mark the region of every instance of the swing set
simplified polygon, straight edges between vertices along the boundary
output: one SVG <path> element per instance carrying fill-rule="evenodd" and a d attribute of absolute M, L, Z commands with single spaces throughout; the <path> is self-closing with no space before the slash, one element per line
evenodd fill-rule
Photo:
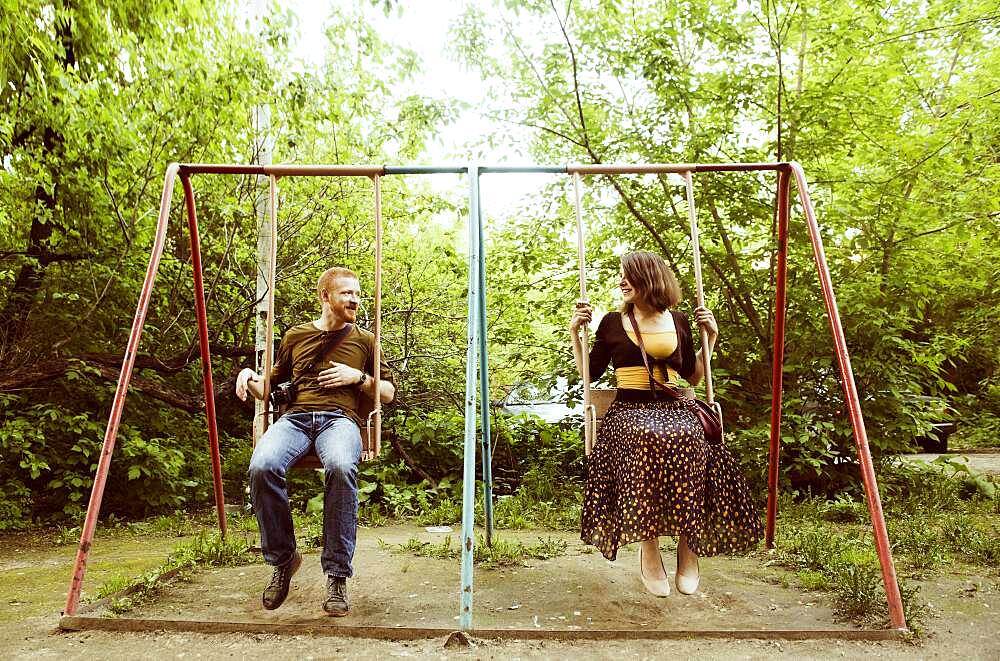
<path fill-rule="evenodd" d="M 469 184 L 468 329 L 467 333 L 459 629 L 482 637 L 588 639 L 709 637 L 803 639 L 808 638 L 891 639 L 908 632 L 861 408 L 817 221 L 802 167 L 796 162 L 772 163 L 664 164 L 573 164 L 562 166 L 479 166 L 459 167 L 413 166 L 170 164 L 166 171 L 154 242 L 135 314 L 99 459 L 60 627 L 64 629 L 226 631 L 308 633 L 393 639 L 407 639 L 447 634 L 452 629 L 324 624 L 263 624 L 259 622 L 226 622 L 114 619 L 86 615 L 94 606 L 80 606 L 81 592 L 117 434 L 158 267 L 164 249 L 174 185 L 179 176 L 183 190 L 191 245 L 195 306 L 202 362 L 208 437 L 218 524 L 222 536 L 227 532 L 196 206 L 192 178 L 196 175 L 255 175 L 269 178 L 271 238 L 266 337 L 273 338 L 273 301 L 277 230 L 277 180 L 285 176 L 366 177 L 373 181 L 375 235 L 374 314 L 376 393 L 380 375 L 382 223 L 380 181 L 385 176 L 467 173 Z M 698 305 L 704 304 L 698 233 L 692 175 L 723 172 L 777 172 L 777 231 L 771 410 L 765 544 L 774 547 L 779 457 L 786 305 L 787 240 L 793 178 L 811 242 L 845 397 L 861 466 L 861 473 L 886 595 L 891 628 L 882 630 L 816 629 L 756 630 L 608 630 L 477 629 L 473 627 L 473 565 L 477 396 L 479 401 L 487 545 L 491 543 L 493 527 L 489 382 L 488 378 L 484 225 L 481 211 L 480 176 L 511 173 L 568 174 L 573 178 L 581 301 L 587 301 L 585 245 L 580 196 L 581 177 L 647 174 L 676 174 L 684 178 L 693 250 Z M 590 454 L 601 417 L 614 396 L 614 390 L 591 390 L 585 350 L 583 365 L 585 451 Z M 381 403 L 375 397 L 363 431 L 364 447 L 378 453 L 381 441 Z M 706 400 L 722 415 L 714 394 L 708 354 L 705 350 Z M 264 358 L 265 399 L 267 403 L 273 343 L 268 340 Z M 299 467 L 319 467 L 316 457 L 306 457 Z M 585 327 L 574 341 L 588 347 Z M 706 331 L 702 330 L 702 347 L 707 343 Z"/>

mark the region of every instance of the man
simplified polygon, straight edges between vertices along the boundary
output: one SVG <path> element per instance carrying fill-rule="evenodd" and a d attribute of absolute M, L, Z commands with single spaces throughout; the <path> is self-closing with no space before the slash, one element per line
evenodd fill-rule
<path fill-rule="evenodd" d="M 255 446 L 249 468 L 251 497 L 257 517 L 265 561 L 276 568 L 262 595 L 264 608 L 277 609 L 287 597 L 291 578 L 303 560 L 296 547 L 285 472 L 313 447 L 325 470 L 324 540 L 321 564 L 327 579 L 327 596 L 322 608 L 331 616 L 346 616 L 349 610 L 345 579 L 353 575 L 352 562 L 356 542 L 358 505 L 357 466 L 362 454 L 360 426 L 366 423 L 358 416 L 359 395 L 363 393 L 373 401 L 376 394 L 373 377 L 374 334 L 354 326 L 360 295 L 358 276 L 346 268 L 334 267 L 324 272 L 318 280 L 317 293 L 323 309 L 319 319 L 290 328 L 282 339 L 271 375 L 271 387 L 290 380 L 295 390 L 287 411 L 266 432 Z M 245 401 L 248 392 L 258 399 L 263 399 L 263 379 L 249 367 L 241 370 L 236 382 L 236 395 Z M 383 404 L 392 401 L 395 391 L 388 365 L 381 361 L 379 395 Z M 375 454 L 366 452 L 365 460 Z"/>

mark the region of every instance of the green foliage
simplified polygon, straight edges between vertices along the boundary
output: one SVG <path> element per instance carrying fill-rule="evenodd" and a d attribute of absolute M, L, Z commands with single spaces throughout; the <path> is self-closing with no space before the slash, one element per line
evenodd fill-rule
<path fill-rule="evenodd" d="M 164 167 L 170 161 L 245 162 L 254 158 L 260 137 L 275 137 L 274 161 L 325 162 L 383 162 L 415 159 L 432 130 L 451 116 L 449 105 L 417 96 L 391 99 L 396 84 L 412 75 L 418 63 L 412 53 L 388 47 L 356 10 L 334 8 L 326 25 L 328 65 L 307 69 L 289 66 L 292 19 L 284 13 L 264 17 L 264 35 L 252 34 L 238 6 L 221 2 L 119 3 L 112 11 L 93 4 L 53 6 L 31 1 L 1 15 L 6 56 L 0 67 L 0 361 L 4 374 L 0 440 L 1 528 L 16 527 L 31 519 L 78 518 L 89 494 L 118 370 L 150 253 Z M 203 505 L 211 495 L 205 434 L 191 286 L 191 253 L 179 205 L 174 204 L 104 501 L 104 511 L 129 516 Z M 383 348 L 403 365 L 400 382 L 440 403 L 456 390 L 446 364 L 457 374 L 462 357 L 460 331 L 427 321 L 464 309 L 461 278 L 454 277 L 462 263 L 451 228 L 461 211 L 418 185 L 411 196 L 398 179 L 384 185 L 386 316 L 407 309 L 404 323 L 384 329 Z M 252 355 L 255 240 L 254 200 L 259 191 L 252 179 L 205 177 L 196 182 L 203 263 L 216 385 L 227 384 L 217 401 L 226 493 L 242 502 L 249 449 L 246 407 L 234 400 L 228 378 Z M 315 313 L 314 282 L 321 269 L 337 262 L 369 275 L 373 270 L 370 183 L 361 179 L 282 181 L 282 249 L 277 301 L 279 331 Z M 272 136 L 257 136 L 248 122 L 255 106 L 266 101 L 272 110 Z M 296 507 L 304 507 L 315 487 L 307 476 L 298 487 Z M 407 359 L 436 346 L 429 358 Z M 422 229 L 433 218 L 436 230 Z"/>
<path fill-rule="evenodd" d="M 1000 50 L 990 8 L 980 2 L 902 1 L 889 10 L 831 0 L 793 7 L 699 0 L 681 5 L 587 0 L 557 11 L 548 3 L 514 0 L 498 6 L 505 25 L 489 26 L 492 14 L 471 6 L 456 24 L 452 50 L 487 80 L 484 113 L 535 132 L 527 151 L 539 162 L 671 162 L 800 160 L 808 175 L 871 444 L 880 468 L 929 430 L 935 413 L 906 395 L 943 395 L 962 413 L 957 442 L 994 447 L 1000 437 L 1000 245 L 995 241 L 997 206 L 995 92 Z M 420 161 L 426 145 L 455 115 L 457 103 L 401 92 L 421 65 L 413 53 L 387 43 L 359 9 L 334 7 L 325 25 L 324 64 L 292 67 L 293 17 L 279 11 L 265 18 L 262 35 L 250 32 L 233 2 L 125 2 L 114 5 L 21 3 L 0 19 L 0 249 L 0 530 L 21 526 L 31 519 L 76 522 L 87 500 L 111 404 L 111 393 L 150 252 L 164 164 L 171 161 L 244 162 L 254 158 L 260 137 L 274 138 L 274 161 L 350 163 Z M 367 520 L 419 516 L 438 523 L 454 517 L 462 456 L 466 299 L 464 182 L 442 195 L 416 179 L 384 179 L 383 347 L 401 387 L 384 425 L 393 448 L 359 475 Z M 211 497 L 192 301 L 191 252 L 179 205 L 175 202 L 105 498 L 105 511 L 129 517 L 201 506 Z M 764 483 L 774 296 L 773 177 L 705 175 L 695 187 L 707 296 L 723 328 L 714 366 L 730 444 L 756 487 Z M 525 382 L 544 388 L 565 377 L 580 396 L 564 329 L 577 291 L 570 182 L 564 178 L 508 218 L 488 217 L 489 346 L 494 398 Z M 782 487 L 806 494 L 859 496 L 855 448 L 800 206 L 794 206 L 789 244 L 789 291 L 782 420 Z M 233 399 L 230 378 L 252 358 L 257 183 L 251 178 L 198 177 L 196 183 L 207 303 L 213 349 L 225 489 L 231 501 L 244 501 L 250 407 Z M 279 278 L 275 292 L 278 332 L 315 314 L 314 279 L 322 268 L 337 262 L 370 277 L 374 261 L 370 182 L 364 179 L 284 178 L 281 183 Z M 656 249 L 674 265 L 691 308 L 694 282 L 683 188 L 674 176 L 590 178 L 583 191 L 591 297 L 601 310 L 614 308 L 618 254 L 629 249 Z M 547 504 L 551 526 L 568 526 L 574 507 L 562 504 L 585 474 L 579 424 L 546 425 L 531 418 L 492 417 L 496 491 Z M 923 486 L 963 499 L 989 498 L 992 483 L 957 471 L 949 485 L 921 475 L 886 489 Z M 294 508 L 304 511 L 320 490 L 318 474 L 298 472 L 290 479 Z M 264 101 L 272 111 L 271 136 L 256 135 L 247 120 Z M 528 518 L 500 500 L 497 516 L 514 528 L 529 524 Z M 837 504 L 822 515 L 847 521 L 857 513 Z M 361 324 L 372 325 L 370 299 L 361 310 Z M 487 144 L 517 139 L 505 131 Z"/>
<path fill-rule="evenodd" d="M 960 448 L 1000 448 L 1000 416 L 993 412 L 999 407 L 996 399 L 981 402 L 973 396 L 964 408 L 969 412 L 963 416 L 955 435 L 950 440 L 951 447 Z M 993 410 L 982 410 L 986 406 L 991 406 Z"/>
<path fill-rule="evenodd" d="M 73 519 L 83 511 L 89 497 L 106 421 L 95 420 L 89 412 L 77 412 L 68 407 L 40 404 L 24 407 L 22 398 L 8 398 L 13 405 L 0 413 L 0 451 L 3 455 L 21 457 L 17 463 L 4 462 L 0 475 L 12 497 L 8 508 L 17 507 L 24 518 L 36 513 L 60 512 L 63 517 Z M 150 512 L 169 510 L 195 503 L 204 502 L 207 495 L 208 462 L 193 464 L 185 458 L 195 454 L 195 449 L 174 435 L 144 436 L 139 428 L 127 423 L 120 425 L 115 451 L 116 460 L 108 477 L 107 494 L 104 501 L 108 510 L 134 518 Z M 176 428 L 177 416 L 170 409 L 161 409 L 145 420 L 148 432 Z M 26 487 L 36 494 L 30 510 L 24 500 L 17 497 Z"/>
<path fill-rule="evenodd" d="M 991 104 L 1000 60 L 993 8 L 978 1 L 957 6 L 948 0 L 894 3 L 892 10 L 833 1 L 801 5 L 723 3 L 705 0 L 679 5 L 591 0 L 564 8 L 537 2 L 505 2 L 496 25 L 487 13 L 470 9 L 455 28 L 455 49 L 494 86 L 486 105 L 492 115 L 532 132 L 532 153 L 542 162 L 745 162 L 797 160 L 804 164 L 864 411 L 869 443 L 877 459 L 911 448 L 930 428 L 932 413 L 903 394 L 943 395 L 964 413 L 1000 413 L 996 384 L 1000 365 L 997 213 L 995 150 L 999 130 Z M 761 450 L 766 447 L 775 283 L 774 178 L 743 174 L 697 176 L 695 189 L 708 303 L 721 323 L 721 339 L 714 360 L 727 426 L 744 463 L 761 475 Z M 855 484 L 854 445 L 808 237 L 798 203 L 794 204 L 788 245 L 789 291 L 785 357 L 781 479 L 786 487 L 829 496 Z M 528 302 L 503 306 L 492 326 L 504 379 L 556 374 L 574 380 L 564 328 L 576 295 L 570 186 L 561 181 L 514 217 L 502 219 L 491 273 L 501 273 L 499 288 Z M 583 191 L 591 301 L 601 310 L 613 309 L 618 253 L 645 248 L 661 253 L 676 271 L 686 294 L 682 309 L 689 310 L 694 297 L 685 193 L 678 178 L 664 175 L 589 178 Z M 994 444 L 991 426 L 976 443 Z"/>

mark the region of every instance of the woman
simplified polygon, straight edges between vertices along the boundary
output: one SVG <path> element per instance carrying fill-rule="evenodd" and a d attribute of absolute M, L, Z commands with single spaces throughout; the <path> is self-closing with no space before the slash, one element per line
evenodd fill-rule
<path fill-rule="evenodd" d="M 693 386 L 701 382 L 705 372 L 702 351 L 695 352 L 690 325 L 685 314 L 670 310 L 681 298 L 679 283 L 663 259 L 653 253 L 639 252 L 623 255 L 620 286 L 624 300 L 621 312 L 607 313 L 600 322 L 589 358 L 590 378 L 596 380 L 613 364 L 618 391 L 616 399 L 606 413 L 589 461 L 582 520 L 582 540 L 597 547 L 608 560 L 615 560 L 620 546 L 639 541 L 640 575 L 647 590 L 660 597 L 670 593 L 670 583 L 659 552 L 659 536 L 678 535 L 675 583 L 680 592 L 693 595 L 699 584 L 698 557 L 704 555 L 744 552 L 754 547 L 762 532 L 749 491 L 733 457 L 723 445 L 707 444 L 701 421 L 682 401 L 669 399 L 659 388 L 653 392 L 629 312 L 633 313 L 656 381 L 676 387 L 680 376 Z M 592 320 L 592 307 L 579 302 L 570 325 L 574 355 L 579 369 L 585 357 L 577 331 Z M 711 310 L 699 306 L 695 311 L 695 322 L 707 332 L 710 354 L 718 338 L 718 328 Z"/>

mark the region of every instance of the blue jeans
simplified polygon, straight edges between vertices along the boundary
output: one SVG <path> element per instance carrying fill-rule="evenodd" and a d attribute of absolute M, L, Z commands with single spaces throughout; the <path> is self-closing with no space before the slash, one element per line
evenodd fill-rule
<path fill-rule="evenodd" d="M 250 493 L 259 527 L 264 558 L 268 564 L 277 566 L 287 563 L 293 556 L 296 546 L 291 512 L 287 492 L 286 471 L 314 446 L 325 471 L 324 522 L 324 538 L 321 566 L 328 576 L 351 577 L 353 572 L 351 563 L 356 545 L 358 502 L 357 475 L 361 449 L 361 437 L 358 425 L 338 409 L 334 411 L 294 413 L 284 415 L 268 428 L 255 447 L 249 465 Z"/>

